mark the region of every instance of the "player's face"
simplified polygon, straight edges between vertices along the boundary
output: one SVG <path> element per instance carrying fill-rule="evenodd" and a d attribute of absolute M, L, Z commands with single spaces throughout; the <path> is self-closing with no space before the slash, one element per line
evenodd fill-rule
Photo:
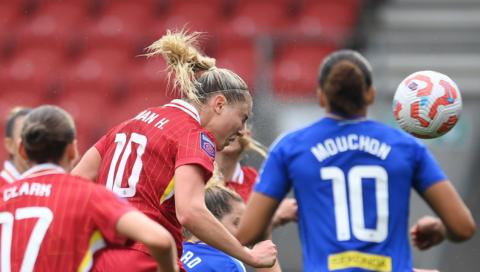
<path fill-rule="evenodd" d="M 21 140 L 21 132 L 25 118 L 25 116 L 19 116 L 14 122 L 12 132 L 12 137 L 6 139 L 6 145 L 8 152 L 12 159 L 12 161 L 15 166 L 19 172 L 22 172 L 28 168 L 26 163 L 19 154 L 19 148 Z"/>
<path fill-rule="evenodd" d="M 247 96 L 246 102 L 242 102 L 226 104 L 223 111 L 219 116 L 215 134 L 217 142 L 217 149 L 222 150 L 237 138 L 241 135 L 242 132 L 245 128 L 246 122 L 249 117 L 251 113 L 252 106 L 252 102 L 250 96 Z"/>
<path fill-rule="evenodd" d="M 235 234 L 238 230 L 240 220 L 245 210 L 245 205 L 244 203 L 239 201 L 232 200 L 230 201 L 231 209 L 232 207 L 231 212 L 223 216 L 223 217 L 220 221 L 227 229 L 230 233 Z"/>
<path fill-rule="evenodd" d="M 245 148 L 246 144 L 244 142 L 246 141 L 242 138 L 245 134 L 242 130 L 242 135 L 238 137 L 234 138 L 236 139 L 232 141 L 220 152 L 225 155 L 232 155 L 232 156 L 241 154 Z"/>

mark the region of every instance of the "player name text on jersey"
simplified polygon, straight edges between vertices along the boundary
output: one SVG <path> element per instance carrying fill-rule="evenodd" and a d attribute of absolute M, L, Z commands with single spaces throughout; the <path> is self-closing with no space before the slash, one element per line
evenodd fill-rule
<path fill-rule="evenodd" d="M 52 184 L 45 184 L 33 182 L 29 183 L 30 182 L 26 182 L 18 186 L 14 186 L 10 188 L 4 190 L 3 195 L 3 201 L 7 201 L 14 198 L 26 195 L 29 195 L 43 197 L 49 197 L 51 193 L 51 190 Z"/>
<path fill-rule="evenodd" d="M 391 146 L 374 138 L 364 135 L 350 134 L 345 136 L 340 136 L 333 138 L 326 138 L 323 142 L 319 143 L 311 148 L 311 151 L 317 160 L 321 162 L 327 158 L 343 152 L 350 151 L 363 151 L 378 157 L 383 160 L 386 159 L 391 150 Z"/>
<path fill-rule="evenodd" d="M 144 122 L 148 124 L 152 124 L 159 116 L 159 114 L 152 112 L 148 110 L 143 110 L 145 111 L 140 112 L 137 116 L 132 119 L 137 120 Z M 154 124 L 154 127 L 161 129 L 163 129 L 163 126 L 170 121 L 166 118 L 161 118 L 159 121 Z"/>

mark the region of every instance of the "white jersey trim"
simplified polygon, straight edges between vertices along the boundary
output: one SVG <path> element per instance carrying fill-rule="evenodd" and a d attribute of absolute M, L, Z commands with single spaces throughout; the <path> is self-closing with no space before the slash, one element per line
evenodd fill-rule
<path fill-rule="evenodd" d="M 243 184 L 244 182 L 244 173 L 241 167 L 241 164 L 239 163 L 237 163 L 231 182 L 237 183 L 239 184 Z"/>
<path fill-rule="evenodd" d="M 0 176 L 4 178 L 8 183 L 12 183 L 19 179 L 20 179 L 21 175 L 13 164 L 12 162 L 7 160 L 7 161 L 4 162 L 4 169 L 1 171 Z"/>
<path fill-rule="evenodd" d="M 196 108 L 191 104 L 187 102 L 180 99 L 175 99 L 170 102 L 170 103 L 163 105 L 169 107 L 173 107 L 181 110 L 189 115 L 193 118 L 200 124 L 200 116 Z"/>
<path fill-rule="evenodd" d="M 44 164 L 39 164 L 32 167 L 26 171 L 21 175 L 21 178 L 34 177 L 39 176 L 56 173 L 65 173 L 65 170 L 61 167 L 55 164 L 51 163 L 42 163 Z"/>

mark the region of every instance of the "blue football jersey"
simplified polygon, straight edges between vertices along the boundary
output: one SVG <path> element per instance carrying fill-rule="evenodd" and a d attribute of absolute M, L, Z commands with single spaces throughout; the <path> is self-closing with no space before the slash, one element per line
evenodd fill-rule
<path fill-rule="evenodd" d="M 326 271 L 393 271 L 397 272 L 412 271 L 411 251 L 409 246 L 408 229 L 409 203 L 411 187 L 421 193 L 434 184 L 447 178 L 431 154 L 423 144 L 404 132 L 372 120 L 338 120 L 328 117 L 302 129 L 287 134 L 281 137 L 274 143 L 261 171 L 255 191 L 274 198 L 281 201 L 292 187 L 298 203 L 299 234 L 302 243 L 304 270 L 309 272 Z"/>
<path fill-rule="evenodd" d="M 182 264 L 188 272 L 247 272 L 242 262 L 228 255 L 221 251 L 201 242 L 197 243 L 185 242 L 183 244 L 183 253 L 181 259 Z"/>

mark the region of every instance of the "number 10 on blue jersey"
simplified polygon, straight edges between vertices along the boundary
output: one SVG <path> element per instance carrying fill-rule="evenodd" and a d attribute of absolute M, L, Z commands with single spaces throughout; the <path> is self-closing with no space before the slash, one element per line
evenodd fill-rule
<path fill-rule="evenodd" d="M 350 241 L 352 233 L 356 239 L 367 242 L 375 242 L 379 243 L 385 240 L 388 234 L 388 212 L 389 208 L 388 197 L 388 175 L 386 170 L 380 166 L 368 165 L 370 166 L 354 166 L 346 174 L 342 169 L 333 166 L 320 168 L 320 174 L 321 178 L 332 182 L 333 190 L 334 208 L 337 236 L 337 241 Z M 364 205 L 362 187 L 362 179 L 373 179 L 375 183 L 375 193 L 377 220 L 375 229 L 365 228 Z M 350 232 L 350 224 L 352 232 Z"/>

